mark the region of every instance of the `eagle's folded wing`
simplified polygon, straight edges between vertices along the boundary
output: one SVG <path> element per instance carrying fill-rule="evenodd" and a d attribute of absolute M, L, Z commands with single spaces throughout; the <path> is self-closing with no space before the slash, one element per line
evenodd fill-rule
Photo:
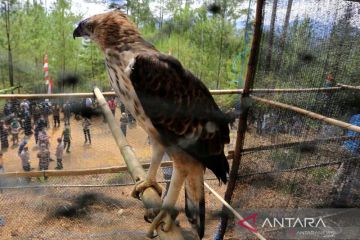
<path fill-rule="evenodd" d="M 168 146 L 175 145 L 182 149 L 215 173 L 217 177 L 225 181 L 228 170 L 228 164 L 223 152 L 224 144 L 229 142 L 229 130 L 228 125 L 229 119 L 219 108 L 205 85 L 198 79 L 188 71 L 184 69 L 179 61 L 173 57 L 161 54 L 148 54 L 144 53 L 137 56 L 131 72 L 130 78 L 139 99 L 145 112 L 160 135 L 162 143 Z"/>

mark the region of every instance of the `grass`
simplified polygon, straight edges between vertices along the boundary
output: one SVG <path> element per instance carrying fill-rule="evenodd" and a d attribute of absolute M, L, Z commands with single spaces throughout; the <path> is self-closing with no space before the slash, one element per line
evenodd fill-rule
<path fill-rule="evenodd" d="M 307 173 L 311 175 L 313 178 L 315 183 L 319 185 L 333 176 L 336 172 L 336 170 L 331 168 L 323 167 L 321 168 L 316 168 L 307 170 Z"/>

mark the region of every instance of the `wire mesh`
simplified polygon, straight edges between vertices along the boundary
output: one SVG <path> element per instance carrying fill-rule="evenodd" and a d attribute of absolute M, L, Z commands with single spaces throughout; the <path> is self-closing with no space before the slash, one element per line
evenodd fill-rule
<path fill-rule="evenodd" d="M 8 179 L 0 196 L 0 216 L 2 225 L 0 235 L 1 239 L 80 239 L 145 239 L 146 232 L 149 224 L 144 221 L 144 211 L 141 202 L 131 197 L 133 186 L 130 176 L 126 173 L 107 174 L 87 176 L 55 177 L 50 177 L 46 182 L 42 179 L 33 179 L 30 184 L 26 184 L 26 188 L 15 188 L 15 186 L 23 186 L 24 179 Z M 210 192 L 206 192 L 206 200 L 207 210 L 205 239 L 212 239 L 218 221 L 221 204 L 214 198 Z M 183 209 L 184 205 L 183 192 L 177 206 L 180 213 L 177 219 L 181 227 L 189 228 Z M 219 186 L 218 182 L 213 180 L 206 181 L 221 194 L 226 186 Z M 159 175 L 159 181 L 165 181 L 163 177 Z M 162 187 L 167 188 L 164 182 Z"/>
<path fill-rule="evenodd" d="M 281 208 L 347 206 L 359 206 L 359 169 L 358 152 L 349 150 L 343 140 L 324 142 L 319 140 L 326 138 L 346 136 L 348 131 L 317 121 L 296 113 L 253 102 L 248 121 L 249 128 L 246 135 L 245 149 L 272 145 L 268 150 L 244 152 L 233 202 L 234 208 Z M 131 198 L 132 180 L 126 173 L 83 176 L 39 178 L 1 178 L 0 209 L 0 239 L 143 239 L 148 225 L 143 219 L 143 209 L 139 201 Z M 359 85 L 360 72 L 357 66 L 360 59 L 359 3 L 348 1 L 313 1 L 298 0 L 290 1 L 280 0 L 277 4 L 277 13 L 271 26 L 274 1 L 268 1 L 266 6 L 261 48 L 254 88 L 272 88 L 327 87 L 335 84 L 326 80 L 330 73 L 336 82 L 352 85 Z M 98 168 L 123 165 L 123 161 L 109 130 L 101 114 L 94 114 L 91 119 L 90 131 L 92 140 L 91 144 L 85 142 L 81 115 L 75 111 L 70 119 L 71 141 L 70 153 L 64 153 L 63 170 Z M 354 90 L 340 90 L 335 92 L 259 93 L 255 95 L 296 106 L 347 122 L 354 114 L 359 113 L 359 92 Z M 133 123 L 127 122 L 127 138 L 141 162 L 148 162 L 151 154 L 151 144 L 144 131 Z M 211 239 L 216 231 L 221 204 L 207 191 L 207 221 L 205 239 Z M 3 154 L 5 172 L 22 171 L 22 166 L 18 154 L 18 146 L 12 147 L 9 136 L 10 146 Z M 56 139 L 62 135 L 64 128 L 62 114 L 60 127 L 54 128 L 50 114 L 50 127 L 47 131 L 50 141 L 50 152 L 54 161 L 50 162 L 49 169 L 57 167 L 55 157 Z M 38 170 L 37 154 L 39 150 L 33 135 L 29 139 L 31 169 Z M 226 234 L 227 238 L 245 239 L 236 233 L 236 220 Z M 235 145 L 236 131 L 235 126 L 231 132 L 231 142 L 226 148 L 226 152 L 233 150 Z M 319 139 L 311 144 L 298 144 L 288 147 L 279 147 L 280 144 Z M 226 186 L 218 186 L 217 181 L 207 180 L 222 195 Z M 188 227 L 183 213 L 179 218 L 180 224 Z M 117 108 L 115 116 L 120 125 L 122 116 Z M 163 170 L 158 176 L 160 180 L 164 180 Z M 178 205 L 184 207 L 182 198 Z M 25 133 L 20 132 L 21 141 Z M 289 13 L 289 23 L 285 23 Z M 214 179 L 210 173 L 207 178 Z M 287 14 L 290 2 L 292 6 Z"/>
<path fill-rule="evenodd" d="M 359 134 L 316 120 L 292 111 L 274 107 L 268 104 L 252 101 L 248 121 L 248 125 L 236 189 L 233 195 L 233 205 L 242 211 L 249 209 L 265 209 L 356 207 L 360 207 L 359 196 L 359 140 L 342 141 L 342 136 L 359 136 Z M 359 52 L 360 40 L 359 3 L 351 1 L 303 1 L 299 0 L 289 1 L 268 1 L 265 7 L 261 46 L 254 84 L 253 88 L 312 88 L 336 86 L 336 83 L 346 83 L 350 85 L 359 85 L 359 70 L 355 66 L 360 57 L 353 54 Z M 292 105 L 346 122 L 360 113 L 359 102 L 360 92 L 356 90 L 347 90 L 343 89 L 332 92 L 252 93 L 256 96 Z M 234 220 L 231 224 L 225 236 L 246 239 L 251 236 L 240 235 L 236 231 L 239 227 Z M 351 148 L 351 143 L 358 147 Z M 270 233 L 264 233 L 267 237 Z"/>

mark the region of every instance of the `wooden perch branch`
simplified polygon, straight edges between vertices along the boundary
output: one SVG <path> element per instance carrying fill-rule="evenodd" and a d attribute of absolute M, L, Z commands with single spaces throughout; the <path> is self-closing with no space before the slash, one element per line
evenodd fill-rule
<path fill-rule="evenodd" d="M 104 97 L 99 89 L 95 87 L 94 92 L 97 99 L 107 122 L 118 147 L 121 153 L 131 175 L 135 183 L 136 182 L 145 179 L 146 175 L 144 170 L 137 158 L 132 148 L 127 141 L 115 120 Z M 146 209 L 160 209 L 162 205 L 162 201 L 161 198 L 156 191 L 152 188 L 147 188 L 140 197 Z M 181 240 L 185 239 L 183 234 L 180 228 L 173 223 L 169 232 L 165 232 L 161 230 L 161 225 L 156 229 L 160 239 L 168 239 Z M 189 239 L 189 235 L 185 238 Z"/>
<path fill-rule="evenodd" d="M 40 177 L 45 176 L 43 177 L 47 177 L 74 176 L 80 176 L 85 175 L 102 174 L 117 173 L 121 172 L 128 171 L 128 167 L 126 166 L 115 166 L 113 167 L 96 168 L 90 169 L 67 170 L 58 171 L 60 170 L 47 170 L 43 171 L 19 172 L 10 172 L 0 173 L 0 177 Z M 173 166 L 171 161 L 161 162 L 161 167 L 169 167 Z M 150 163 L 146 163 L 141 165 L 142 167 L 146 169 L 149 167 Z"/>

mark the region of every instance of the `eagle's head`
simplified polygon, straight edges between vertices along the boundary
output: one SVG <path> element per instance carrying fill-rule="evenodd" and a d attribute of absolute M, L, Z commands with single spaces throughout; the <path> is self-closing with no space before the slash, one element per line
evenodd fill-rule
<path fill-rule="evenodd" d="M 81 21 L 76 28 L 73 33 L 73 37 L 87 37 L 99 44 L 100 48 L 104 51 L 105 49 L 110 47 L 121 46 L 125 44 L 130 44 L 139 41 L 141 38 L 139 32 L 133 23 L 128 19 L 127 15 L 119 10 L 115 10 L 101 14 L 95 15 Z"/>

